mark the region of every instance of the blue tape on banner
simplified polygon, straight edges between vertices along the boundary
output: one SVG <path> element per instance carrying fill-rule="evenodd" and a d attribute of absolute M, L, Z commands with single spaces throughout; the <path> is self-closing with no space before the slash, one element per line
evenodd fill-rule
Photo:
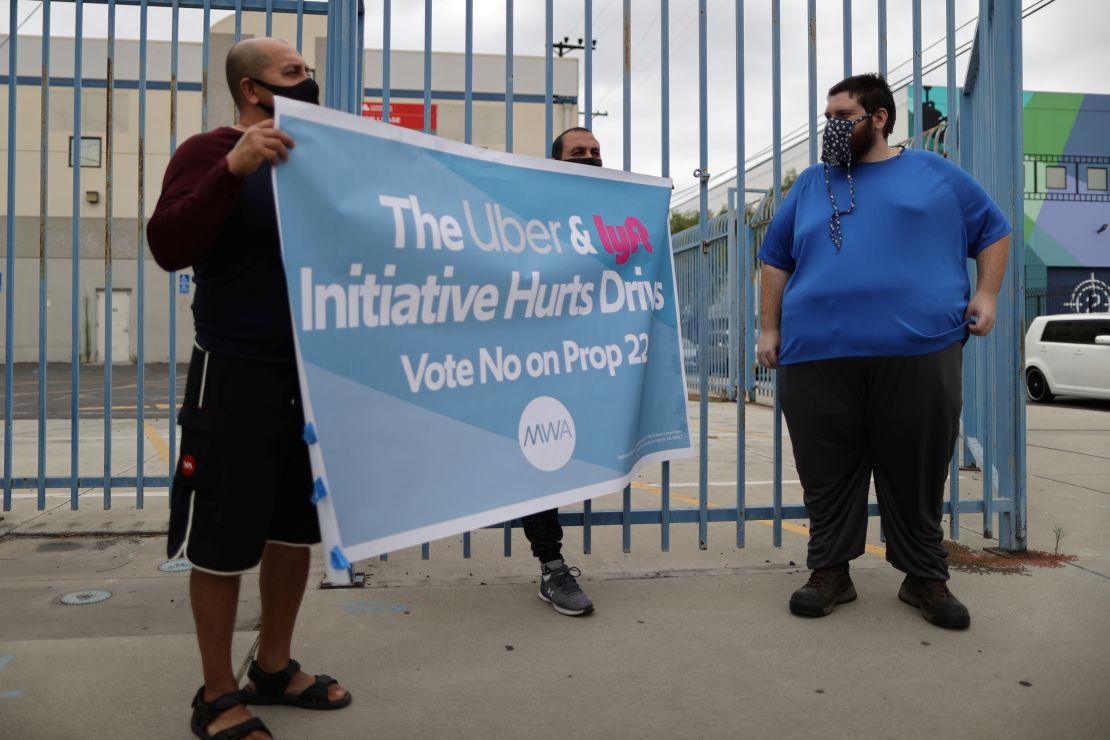
<path fill-rule="evenodd" d="M 314 425 L 310 423 L 307 423 L 304 428 L 303 439 L 309 445 L 317 443 L 318 439 L 315 430 Z"/>
<path fill-rule="evenodd" d="M 314 483 L 313 495 L 309 498 L 314 505 L 327 496 L 327 490 L 322 479 L 317 478 Z"/>
<path fill-rule="evenodd" d="M 344 570 L 350 568 L 351 564 L 345 556 L 339 546 L 334 546 L 330 553 L 331 564 L 335 570 Z"/>

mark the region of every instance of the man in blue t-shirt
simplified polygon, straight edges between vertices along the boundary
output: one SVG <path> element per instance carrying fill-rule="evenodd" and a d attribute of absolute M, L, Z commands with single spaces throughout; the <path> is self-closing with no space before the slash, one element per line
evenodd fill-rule
<path fill-rule="evenodd" d="M 807 565 L 812 571 L 808 583 L 791 596 L 790 611 L 801 616 L 823 616 L 856 597 L 848 562 L 865 552 L 868 488 L 873 475 L 891 564 L 906 575 L 898 596 L 937 626 L 960 629 L 970 624 L 969 610 L 950 592 L 941 520 L 944 485 L 957 434 L 962 400 L 962 345 L 970 334 L 985 336 L 995 324 L 996 300 L 1008 259 L 1010 223 L 978 183 L 957 166 L 937 154 L 887 145 L 897 115 L 891 90 L 881 76 L 868 74 L 848 78 L 829 89 L 821 163 L 803 171 L 778 210 L 761 247 L 761 328 L 757 356 L 763 367 L 778 368 L 778 391 L 791 438 L 811 528 Z M 966 259 L 977 260 L 977 290 L 970 296 Z"/>

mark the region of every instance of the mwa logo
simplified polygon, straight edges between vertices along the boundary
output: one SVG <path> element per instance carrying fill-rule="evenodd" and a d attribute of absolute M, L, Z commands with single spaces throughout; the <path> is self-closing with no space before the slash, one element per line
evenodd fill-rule
<path fill-rule="evenodd" d="M 630 256 L 636 252 L 640 246 L 644 247 L 649 254 L 653 252 L 648 230 L 639 219 L 633 216 L 626 218 L 623 226 L 606 225 L 601 216 L 595 214 L 593 218 L 595 226 L 598 232 L 603 246 L 608 253 L 616 255 L 616 264 L 621 265 L 627 262 Z"/>
<path fill-rule="evenodd" d="M 553 472 L 563 467 L 572 457 L 576 442 L 576 433 L 574 420 L 568 409 L 558 400 L 549 396 L 541 396 L 532 400 L 525 408 L 521 415 L 518 427 L 518 442 L 525 457 L 533 467 L 546 472 Z"/>

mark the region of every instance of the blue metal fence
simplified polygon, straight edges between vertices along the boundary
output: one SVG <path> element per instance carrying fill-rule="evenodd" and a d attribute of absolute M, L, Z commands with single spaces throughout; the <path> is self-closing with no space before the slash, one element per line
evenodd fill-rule
<path fill-rule="evenodd" d="M 381 89 L 369 90 L 363 85 L 363 6 L 359 0 L 59 0 L 76 10 L 74 77 L 61 81 L 50 75 L 51 0 L 42 5 L 42 78 L 23 79 L 18 73 L 18 5 L 12 2 L 9 13 L 6 254 L 3 508 L 11 509 L 13 489 L 36 490 L 38 508 L 44 508 L 47 488 L 69 488 L 71 507 L 78 508 L 80 489 L 101 489 L 103 508 L 111 508 L 113 488 L 134 487 L 139 508 L 146 488 L 167 488 L 173 468 L 176 442 L 175 275 L 168 276 L 168 325 L 170 363 L 167 399 L 168 469 L 152 476 L 144 469 L 146 417 L 144 250 L 148 91 L 168 90 L 170 154 L 178 144 L 178 92 L 194 84 L 178 80 L 180 12 L 204 14 L 200 128 L 209 126 L 210 12 L 234 11 L 235 40 L 241 38 L 244 12 L 264 13 L 269 34 L 274 13 L 295 14 L 297 49 L 301 49 L 305 15 L 327 15 L 325 105 L 357 113 L 364 95 L 380 93 L 385 121 L 391 106 L 392 1 L 381 0 L 381 15 L 366 21 L 381 32 L 383 58 Z M 588 501 L 581 512 L 563 512 L 562 523 L 583 527 L 584 550 L 590 552 L 592 525 L 621 525 L 624 550 L 630 549 L 632 525 L 659 525 L 661 548 L 668 550 L 671 523 L 698 523 L 700 547 L 706 547 L 709 521 L 734 521 L 736 546 L 744 546 L 746 521 L 770 520 L 775 544 L 780 544 L 783 519 L 806 518 L 802 505 L 782 505 L 781 419 L 772 375 L 755 369 L 756 304 L 754 251 L 782 193 L 782 44 L 780 0 L 771 0 L 772 190 L 752 206 L 746 181 L 745 7 L 755 3 L 733 0 L 736 88 L 735 187 L 727 212 L 711 220 L 708 207 L 710 172 L 708 37 L 708 3 L 700 0 L 697 9 L 699 226 L 674 240 L 688 377 L 699 403 L 697 508 L 671 510 L 669 465 L 663 464 L 660 508 L 632 509 L 630 488 L 625 488 L 620 509 L 595 511 Z M 47 145 L 50 89 L 72 85 L 74 97 L 73 142 L 81 149 L 81 89 L 103 89 L 106 97 L 106 214 L 104 236 L 105 326 L 111 325 L 113 261 L 113 102 L 115 89 L 138 89 L 137 299 L 136 468 L 133 475 L 112 474 L 113 411 L 111 354 L 104 363 L 103 475 L 81 476 L 80 339 L 81 167 L 72 172 L 70 376 L 70 462 L 68 475 L 47 475 L 46 442 L 47 411 L 46 298 L 48 259 Z M 1015 228 L 1013 252 L 996 331 L 987 339 L 970 342 L 965 370 L 964 461 L 981 467 L 986 478 L 982 500 L 960 499 L 955 455 L 949 503 L 953 537 L 957 536 L 960 513 L 983 513 L 986 532 L 998 513 L 1001 545 L 1022 550 L 1025 540 L 1024 396 L 1021 384 L 1022 266 L 1020 6 L 981 0 L 978 32 L 964 89 L 956 106 L 954 0 L 946 0 L 949 111 L 960 109 L 959 160 L 1009 209 Z M 14 266 L 18 86 L 38 83 L 41 97 L 39 304 L 37 471 L 13 469 L 13 365 L 16 316 Z M 774 405 L 774 474 L 772 506 L 747 506 L 744 455 L 737 455 L 736 506 L 708 506 L 708 404 L 711 394 L 736 400 L 737 446 L 742 452 L 747 442 L 746 399 L 769 398 Z M 670 176 L 670 2 L 636 4 L 658 12 L 660 61 L 660 175 Z M 624 0 L 621 10 L 622 169 L 632 170 L 633 89 L 632 2 Z M 108 6 L 107 66 L 103 79 L 87 80 L 82 69 L 83 13 L 85 4 Z M 124 79 L 115 65 L 116 13 L 119 6 L 140 7 L 138 80 Z M 171 9 L 170 78 L 147 78 L 148 9 Z M 809 159 L 817 158 L 817 3 L 807 0 Z M 594 112 L 594 2 L 582 0 L 584 125 L 591 128 Z M 465 141 L 473 141 L 474 1 L 459 0 L 465 11 L 464 99 Z M 513 43 L 517 2 L 505 0 L 505 150 L 513 150 Z M 424 129 L 431 132 L 434 9 L 443 4 L 424 0 Z M 545 135 L 553 137 L 553 0 L 545 0 Z M 921 1 L 912 1 L 915 142 L 921 142 Z M 852 47 L 853 1 L 843 0 L 843 73 L 858 71 L 862 61 Z M 877 0 L 879 72 L 887 69 L 887 3 Z M 505 525 L 505 553 L 509 553 L 511 525 Z M 470 553 L 470 536 L 464 537 L 464 554 Z"/>
<path fill-rule="evenodd" d="M 914 132 L 907 142 L 952 157 L 980 181 L 1007 213 L 1014 227 L 1007 278 L 1000 296 L 997 328 L 986 338 L 974 339 L 965 350 L 962 467 L 983 470 L 983 493 L 980 499 L 961 498 L 959 484 L 961 449 L 954 450 L 945 513 L 950 516 L 950 537 L 958 539 L 961 513 L 982 513 L 984 537 L 994 536 L 994 515 L 998 515 L 998 539 L 1003 550 L 1026 549 L 1025 446 L 1025 404 L 1022 357 L 1025 322 L 1021 95 L 1021 7 L 981 0 L 979 22 L 961 102 L 957 104 L 954 0 L 946 0 L 946 46 L 949 111 L 959 111 L 962 118 L 957 136 L 947 124 L 923 133 L 921 114 L 914 115 Z M 687 359 L 688 390 L 726 399 L 768 400 L 774 405 L 775 433 L 774 478 L 776 509 L 781 501 L 781 418 L 775 392 L 775 373 L 755 364 L 753 350 L 758 337 L 758 281 L 749 278 L 759 244 L 782 196 L 781 149 L 774 147 L 773 190 L 746 208 L 735 208 L 737 190 L 745 192 L 743 159 L 737 162 L 737 187 L 730 190 L 728 213 L 702 223 L 672 236 L 681 305 L 685 295 L 696 295 L 694 316 L 683 314 L 684 355 Z M 809 0 L 809 163 L 817 162 L 817 126 L 815 87 L 816 2 Z M 913 0 L 913 111 L 921 111 L 921 2 Z M 774 140 L 779 142 L 779 70 L 778 3 L 772 1 L 773 111 Z M 879 0 L 879 70 L 886 69 L 886 2 Z M 844 0 L 845 74 L 851 74 L 851 1 Z M 691 286 L 720 284 L 727 280 L 740 288 L 721 295 L 710 288 L 705 295 L 697 295 Z M 717 353 L 717 334 L 748 337 L 725 353 Z M 729 317 L 724 327 L 717 323 L 719 316 Z M 970 278 L 974 280 L 974 262 L 969 262 Z M 697 246 L 706 255 L 698 260 Z M 729 307 L 718 306 L 723 296 Z"/>

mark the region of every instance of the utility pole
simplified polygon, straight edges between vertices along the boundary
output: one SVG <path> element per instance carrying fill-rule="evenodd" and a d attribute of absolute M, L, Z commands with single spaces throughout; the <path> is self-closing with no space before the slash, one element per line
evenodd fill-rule
<path fill-rule="evenodd" d="M 578 38 L 576 44 L 571 42 L 569 37 L 564 36 L 563 40 L 555 42 L 551 45 L 561 59 L 568 53 L 575 50 L 585 50 L 584 38 Z M 593 38 L 591 48 L 596 51 L 597 40 Z"/>

